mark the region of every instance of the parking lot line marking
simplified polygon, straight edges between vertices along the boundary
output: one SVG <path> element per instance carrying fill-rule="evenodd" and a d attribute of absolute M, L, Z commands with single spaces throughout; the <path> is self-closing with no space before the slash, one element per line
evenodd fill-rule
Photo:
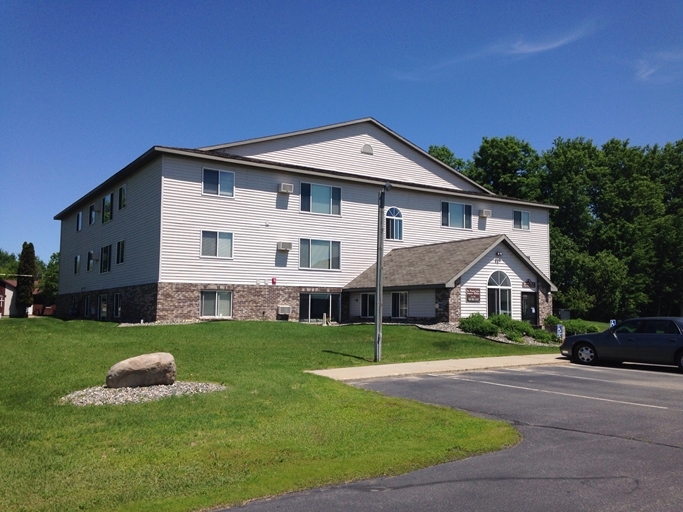
<path fill-rule="evenodd" d="M 600 379 L 588 377 L 583 377 L 565 374 L 561 373 L 546 372 L 542 372 L 534 372 L 534 375 L 545 375 L 566 378 L 596 381 L 600 382 L 613 383 L 615 382 L 610 380 L 604 379 Z"/>
<path fill-rule="evenodd" d="M 451 379 L 477 383 L 487 384 L 497 386 L 523 390 L 544 393 L 553 394 L 575 398 L 579 398 L 616 403 L 635 406 L 651 408 L 668 410 L 668 407 L 622 401 L 576 394 L 565 393 L 534 388 L 498 383 L 494 382 L 463 378 L 461 377 L 451 377 Z"/>

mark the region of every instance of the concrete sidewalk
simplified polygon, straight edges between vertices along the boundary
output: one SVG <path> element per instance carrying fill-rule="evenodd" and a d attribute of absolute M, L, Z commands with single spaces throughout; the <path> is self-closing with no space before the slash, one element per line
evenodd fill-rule
<path fill-rule="evenodd" d="M 529 355 L 459 359 L 392 364 L 379 364 L 368 366 L 309 371 L 311 373 L 341 381 L 360 380 L 387 377 L 412 375 L 432 373 L 471 371 L 475 370 L 542 365 L 569 364 L 569 359 L 557 354 L 535 354 Z"/>

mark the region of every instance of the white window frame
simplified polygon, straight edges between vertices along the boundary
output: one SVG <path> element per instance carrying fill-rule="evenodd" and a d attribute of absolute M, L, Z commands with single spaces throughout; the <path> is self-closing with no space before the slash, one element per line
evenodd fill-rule
<path fill-rule="evenodd" d="M 513 308 L 512 301 L 512 287 L 510 279 L 506 272 L 502 271 L 494 271 L 489 277 L 487 284 L 487 316 L 494 314 L 506 314 L 511 317 Z M 504 302 L 503 297 L 504 294 L 508 304 L 508 310 L 503 310 L 502 306 Z M 494 307 L 494 313 L 491 312 L 491 293 L 493 293 Z"/>
<path fill-rule="evenodd" d="M 360 318 L 375 318 L 376 298 L 376 293 L 361 293 L 360 298 Z"/>
<path fill-rule="evenodd" d="M 97 210 L 96 212 L 95 204 L 91 204 L 89 208 L 89 225 L 93 225 L 96 221 L 96 216 Z"/>
<path fill-rule="evenodd" d="M 472 230 L 472 206 L 471 204 L 446 201 L 442 201 L 441 212 L 442 217 L 441 224 L 444 227 L 448 227 L 458 229 L 465 229 Z M 452 211 L 452 206 L 462 207 L 462 226 L 454 225 L 450 222 L 456 213 Z M 447 205 L 445 209 L 444 205 Z"/>
<path fill-rule="evenodd" d="M 385 229 L 385 239 L 388 240 L 403 241 L 403 219 L 401 210 L 396 207 L 389 207 L 385 216 L 386 231 Z"/>
<path fill-rule="evenodd" d="M 87 260 L 86 270 L 89 272 L 93 270 L 94 266 L 94 251 L 88 251 Z"/>
<path fill-rule="evenodd" d="M 200 317 L 205 318 L 232 318 L 233 312 L 233 292 L 229 290 L 201 290 L 200 295 Z M 204 301 L 205 293 L 207 297 L 214 293 L 214 310 L 212 314 L 205 314 L 207 313 L 204 309 L 205 303 Z M 221 295 L 229 297 L 229 310 L 227 315 L 219 314 L 220 299 Z"/>
<path fill-rule="evenodd" d="M 313 239 L 302 239 L 299 240 L 299 269 L 306 269 L 328 271 L 340 271 L 342 256 L 341 242 L 337 241 Z M 327 255 L 328 267 L 312 266 L 312 249 L 314 241 L 319 249 L 327 243 L 329 248 Z M 337 254 L 337 267 L 333 266 L 335 259 L 335 246 Z"/>
<path fill-rule="evenodd" d="M 83 212 L 81 211 L 80 210 L 77 214 L 76 219 L 76 231 L 80 231 L 82 230 L 82 226 Z"/>
<path fill-rule="evenodd" d="M 200 257 L 226 260 L 233 259 L 234 251 L 234 233 L 221 231 L 207 230 L 202 230 L 200 234 Z M 205 254 L 204 239 L 205 241 L 205 234 L 214 233 L 216 237 L 215 240 L 215 254 Z M 224 242 L 221 245 L 221 240 L 226 240 L 228 239 L 227 235 L 229 235 L 230 244 L 229 245 L 229 256 L 224 255 L 220 255 Z"/>
<path fill-rule="evenodd" d="M 74 274 L 79 274 L 80 272 L 80 255 L 76 255 L 74 258 Z"/>
<path fill-rule="evenodd" d="M 108 316 L 108 294 L 99 294 L 98 297 L 98 309 L 97 316 L 98 320 L 102 321 L 102 320 L 106 321 Z"/>
<path fill-rule="evenodd" d="M 117 242 L 116 253 L 116 264 L 119 265 L 124 263 L 125 259 L 125 240 L 121 240 Z"/>
<path fill-rule="evenodd" d="M 526 231 L 530 231 L 530 214 L 528 211 L 518 210 L 513 210 L 513 229 L 518 230 Z M 517 218 L 519 214 L 519 224 L 518 226 Z"/>
<path fill-rule="evenodd" d="M 391 318 L 404 319 L 408 317 L 408 291 L 398 291 L 396 292 L 392 292 L 392 305 Z M 398 304 L 397 309 L 395 306 L 395 299 L 398 299 Z"/>
<path fill-rule="evenodd" d="M 334 186 L 320 184 L 308 182 L 300 182 L 300 211 L 302 212 L 315 214 L 341 216 L 342 188 Z M 314 190 L 329 189 L 329 196 L 330 198 L 327 211 L 314 210 L 314 201 L 313 203 L 314 191 Z M 339 191 L 336 196 L 339 196 L 335 197 L 335 191 Z M 335 199 L 339 201 L 335 205 Z"/>
<path fill-rule="evenodd" d="M 103 197 L 102 202 L 102 224 L 108 223 L 113 219 L 114 203 L 114 192 L 111 192 Z"/>
<path fill-rule="evenodd" d="M 202 168 L 202 194 L 219 197 L 226 197 L 235 198 L 235 172 L 225 170 L 210 168 Z M 206 171 L 218 173 L 218 180 L 216 192 L 206 190 Z M 221 186 L 223 183 L 223 177 L 231 176 L 231 191 L 223 191 Z"/>
<path fill-rule="evenodd" d="M 124 184 L 118 188 L 118 210 L 120 210 L 125 209 L 127 201 L 126 194 L 127 196 L 127 184 Z"/>
<path fill-rule="evenodd" d="M 112 245 L 101 246 L 100 255 L 100 273 L 106 273 L 111 271 L 111 265 Z"/>
<path fill-rule="evenodd" d="M 121 316 L 122 304 L 122 294 L 120 293 L 114 293 L 114 306 L 113 317 L 116 318 L 120 318 Z"/>

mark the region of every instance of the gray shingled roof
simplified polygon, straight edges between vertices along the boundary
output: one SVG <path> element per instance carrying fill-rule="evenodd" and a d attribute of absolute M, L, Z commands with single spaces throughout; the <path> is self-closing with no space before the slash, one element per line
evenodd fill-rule
<path fill-rule="evenodd" d="M 494 247 L 502 243 L 506 245 L 555 290 L 554 286 L 542 272 L 504 235 L 498 235 L 412 247 L 394 249 L 383 257 L 383 287 L 388 288 L 417 288 L 452 287 L 460 276 Z M 373 290 L 376 285 L 376 265 L 373 265 L 345 286 L 344 290 Z"/>

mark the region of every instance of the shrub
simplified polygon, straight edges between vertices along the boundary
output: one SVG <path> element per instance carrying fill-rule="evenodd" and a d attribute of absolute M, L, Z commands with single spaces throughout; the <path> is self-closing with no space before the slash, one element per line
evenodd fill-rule
<path fill-rule="evenodd" d="M 536 341 L 543 343 L 549 343 L 559 341 L 556 335 L 546 331 L 542 329 L 534 329 L 531 335 Z"/>
<path fill-rule="evenodd" d="M 503 331 L 506 337 L 511 341 L 517 343 L 522 343 L 523 341 L 523 334 L 520 332 L 516 330 L 512 329 L 507 329 Z"/>
<path fill-rule="evenodd" d="M 499 314 L 489 316 L 489 321 L 498 326 L 502 331 L 515 331 L 522 335 L 526 336 L 531 335 L 533 328 L 530 323 L 518 320 L 513 320 L 509 315 Z"/>
<path fill-rule="evenodd" d="M 591 324 L 583 320 L 579 319 L 573 320 L 567 320 L 562 322 L 565 328 L 565 334 L 569 336 L 577 334 L 592 333 L 598 332 L 598 328 Z"/>
<path fill-rule="evenodd" d="M 562 321 L 557 317 L 551 314 L 545 318 L 544 324 L 547 326 L 557 325 L 562 323 Z"/>
<path fill-rule="evenodd" d="M 494 324 L 488 320 L 483 315 L 476 313 L 461 320 L 459 324 L 460 329 L 466 332 L 482 336 L 497 336 L 499 332 L 499 328 Z"/>

